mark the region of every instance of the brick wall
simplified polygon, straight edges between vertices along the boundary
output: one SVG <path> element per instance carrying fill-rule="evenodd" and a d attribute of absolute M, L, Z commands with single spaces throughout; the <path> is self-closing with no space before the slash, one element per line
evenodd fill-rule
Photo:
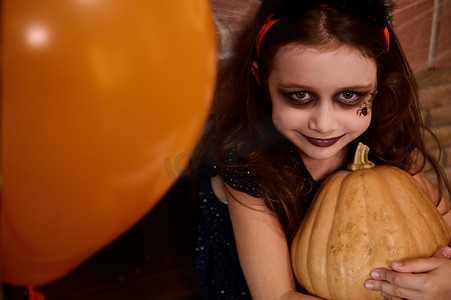
<path fill-rule="evenodd" d="M 425 123 L 430 127 L 440 141 L 442 151 L 440 161 L 445 170 L 449 179 L 451 180 L 451 67 L 437 69 L 431 70 L 417 74 L 417 78 L 419 87 L 420 99 Z M 431 151 L 437 155 L 439 150 L 433 139 L 429 137 L 426 140 L 426 145 Z M 435 179 L 429 171 L 430 179 L 435 182 Z"/>
<path fill-rule="evenodd" d="M 451 0 L 398 0 L 394 13 L 393 20 L 394 29 L 404 50 L 413 70 L 417 74 L 420 90 L 420 98 L 426 123 L 438 137 L 442 146 L 442 156 L 440 161 L 451 180 Z M 258 8 L 260 4 L 260 0 L 211 0 L 217 31 L 219 52 L 218 56 L 219 62 L 232 55 L 231 48 L 236 35 Z M 437 154 L 438 150 L 429 138 L 427 142 L 429 148 Z"/>
<path fill-rule="evenodd" d="M 400 0 L 394 14 L 393 23 L 396 32 L 408 58 L 412 68 L 416 73 L 432 68 L 451 66 L 451 0 Z"/>

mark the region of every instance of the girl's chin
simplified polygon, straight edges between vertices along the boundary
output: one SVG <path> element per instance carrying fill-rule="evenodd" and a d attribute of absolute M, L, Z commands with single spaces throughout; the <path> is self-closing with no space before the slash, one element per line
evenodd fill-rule
<path fill-rule="evenodd" d="M 345 147 L 339 147 L 339 145 L 335 145 L 327 147 L 319 147 L 311 145 L 302 145 L 302 147 L 297 146 L 298 151 L 301 156 L 304 160 L 316 160 L 339 159 L 346 159 L 346 152 Z"/>

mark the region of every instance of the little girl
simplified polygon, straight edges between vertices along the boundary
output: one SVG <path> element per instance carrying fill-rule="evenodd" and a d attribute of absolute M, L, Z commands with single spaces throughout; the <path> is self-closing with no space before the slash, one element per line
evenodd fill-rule
<path fill-rule="evenodd" d="M 346 166 L 353 154 L 357 143 L 361 140 L 370 147 L 371 160 L 377 164 L 390 164 L 408 171 L 418 180 L 449 224 L 451 220 L 449 200 L 439 191 L 449 187 L 446 177 L 436 162 L 426 150 L 422 137 L 424 129 L 420 113 L 415 80 L 389 22 L 392 7 L 383 0 L 263 0 L 259 11 L 238 40 L 235 55 L 220 78 L 218 95 L 214 106 L 212 123 L 201 146 L 202 162 L 199 171 L 200 220 L 197 253 L 197 270 L 204 299 L 314 299 L 297 287 L 292 274 L 289 251 L 291 241 L 319 185 L 330 174 Z M 364 287 L 391 299 L 451 299 L 451 248 L 445 247 L 430 258 L 420 258 L 393 265 L 391 270 L 375 269 Z M 421 172 L 427 162 L 437 173 L 439 188 L 438 192 Z"/>

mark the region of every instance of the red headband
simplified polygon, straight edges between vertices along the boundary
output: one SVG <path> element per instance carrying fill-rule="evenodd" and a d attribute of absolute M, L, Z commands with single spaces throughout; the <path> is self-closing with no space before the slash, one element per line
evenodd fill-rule
<path fill-rule="evenodd" d="M 386 27 L 388 26 L 384 27 L 383 31 L 385 38 L 386 42 L 386 46 L 388 52 L 390 48 L 390 37 L 388 27 Z"/>
<path fill-rule="evenodd" d="M 270 14 L 266 20 L 264 24 L 260 30 L 257 37 L 256 42 L 256 51 L 259 58 L 260 51 L 260 47 L 262 40 L 264 36 L 271 27 L 279 21 L 279 19 L 272 19 L 273 15 L 274 14 Z"/>
<path fill-rule="evenodd" d="M 258 58 L 260 55 L 260 46 L 263 38 L 269 29 L 280 20 L 278 19 L 273 19 L 273 14 L 270 14 L 263 25 L 258 34 L 256 41 L 256 50 Z M 390 46 L 390 37 L 388 27 L 385 27 L 383 30 L 386 42 L 387 50 L 389 50 Z M 327 5 L 323 4 L 319 5 L 322 7 L 327 7 Z M 375 19 L 371 17 L 368 17 L 371 19 L 375 21 Z"/>

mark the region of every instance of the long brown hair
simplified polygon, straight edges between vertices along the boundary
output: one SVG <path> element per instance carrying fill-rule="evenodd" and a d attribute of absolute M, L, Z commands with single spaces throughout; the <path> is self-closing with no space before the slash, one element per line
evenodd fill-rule
<path fill-rule="evenodd" d="M 281 46 L 291 43 L 313 46 L 325 46 L 331 41 L 337 41 L 360 50 L 364 56 L 375 61 L 378 69 L 377 93 L 374 99 L 371 125 L 365 134 L 365 141 L 371 149 L 371 159 L 377 164 L 390 164 L 406 170 L 412 170 L 413 158 L 412 153 L 416 153 L 421 162 L 418 172 L 428 161 L 437 174 L 440 189 L 450 189 L 446 177 L 438 164 L 426 150 L 423 140 L 424 126 L 420 112 L 416 81 L 389 21 L 393 6 L 384 1 L 358 0 L 315 1 L 301 0 L 263 0 L 259 11 L 238 38 L 233 57 L 219 77 L 217 94 L 215 100 L 212 125 L 205 137 L 202 152 L 212 157 L 220 169 L 227 168 L 238 171 L 250 167 L 259 178 L 262 186 L 261 193 L 267 206 L 277 215 L 289 238 L 294 234 L 309 204 L 299 200 L 311 191 L 311 184 L 302 177 L 283 152 L 284 146 L 287 142 L 274 126 L 271 117 L 271 101 L 267 88 L 267 79 L 272 67 L 272 59 Z M 255 41 L 260 29 L 270 14 L 280 20 L 266 34 L 262 41 L 258 57 L 255 51 Z M 232 164 L 225 159 L 230 149 L 236 149 L 242 164 Z M 251 66 L 254 61 L 259 63 L 260 85 L 252 75 Z M 386 26 L 390 32 L 390 47 L 388 50 L 383 30 Z"/>

